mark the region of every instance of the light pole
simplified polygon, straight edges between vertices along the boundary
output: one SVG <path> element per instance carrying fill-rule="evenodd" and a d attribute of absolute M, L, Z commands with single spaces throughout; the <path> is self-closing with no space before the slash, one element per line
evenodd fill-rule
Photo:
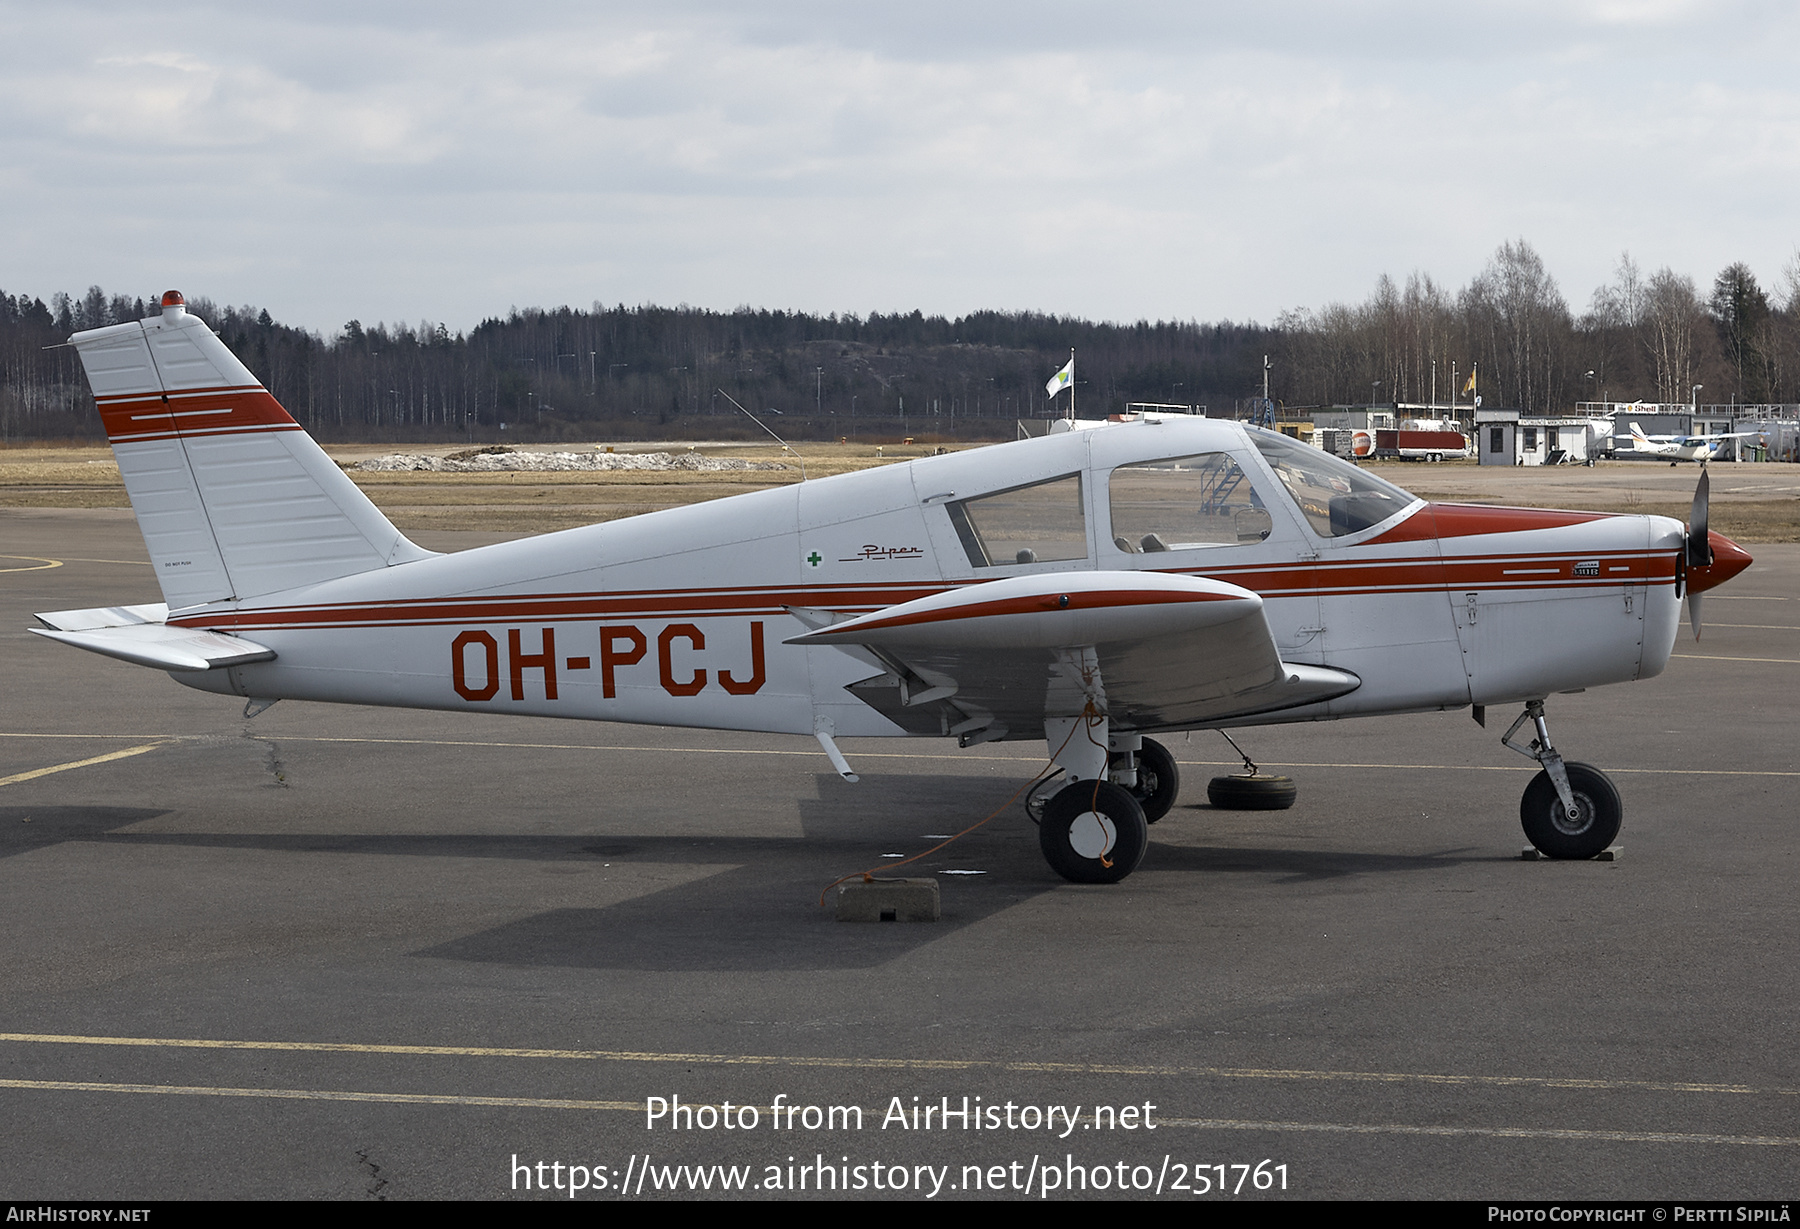
<path fill-rule="evenodd" d="M 819 416 L 822 412 L 822 366 L 816 368 L 815 415 Z"/>
<path fill-rule="evenodd" d="M 1704 388 L 1704 384 L 1696 384 L 1692 386 L 1691 392 L 1690 415 L 1697 414 L 1697 394 Z"/>

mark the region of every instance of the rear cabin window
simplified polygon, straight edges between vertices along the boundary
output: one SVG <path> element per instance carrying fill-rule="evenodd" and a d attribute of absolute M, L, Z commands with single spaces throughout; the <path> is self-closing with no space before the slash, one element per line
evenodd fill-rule
<path fill-rule="evenodd" d="M 946 507 L 972 565 L 977 568 L 1084 559 L 1089 553 L 1079 473 L 952 503 Z"/>
<path fill-rule="evenodd" d="M 1208 453 L 1121 466 L 1113 471 L 1109 482 L 1109 502 L 1114 545 L 1125 553 L 1150 553 L 1263 541 L 1273 528 L 1270 516 L 1241 466 L 1227 453 Z"/>

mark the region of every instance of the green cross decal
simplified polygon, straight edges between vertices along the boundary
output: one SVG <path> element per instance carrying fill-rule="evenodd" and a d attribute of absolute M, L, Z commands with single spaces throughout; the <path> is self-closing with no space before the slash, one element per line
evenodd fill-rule
<path fill-rule="evenodd" d="M 816 550 L 804 558 L 811 566 L 816 567 L 822 562 L 822 557 Z"/>

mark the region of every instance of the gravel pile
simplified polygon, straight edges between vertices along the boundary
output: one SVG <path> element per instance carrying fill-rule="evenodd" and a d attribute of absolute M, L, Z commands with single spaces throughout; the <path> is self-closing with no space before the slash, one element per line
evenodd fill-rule
<path fill-rule="evenodd" d="M 785 470 L 789 466 L 776 462 L 707 457 L 694 452 L 673 454 L 666 452 L 632 453 L 512 452 L 486 452 L 460 458 L 398 453 L 357 462 L 356 469 L 367 471 L 417 471 L 459 473 L 579 471 L 695 471 L 700 472 Z"/>

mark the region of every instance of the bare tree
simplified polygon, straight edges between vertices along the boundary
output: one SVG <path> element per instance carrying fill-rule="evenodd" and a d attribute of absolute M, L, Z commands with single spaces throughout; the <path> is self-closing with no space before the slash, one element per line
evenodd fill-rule
<path fill-rule="evenodd" d="M 1643 378 L 1641 357 L 1648 351 L 1643 335 L 1648 292 L 1640 268 L 1627 252 L 1621 252 L 1612 283 L 1595 289 L 1588 312 L 1582 319 L 1578 330 L 1587 345 L 1589 369 L 1595 374 L 1595 394 L 1609 391 L 1631 397 L 1649 382 Z"/>
<path fill-rule="evenodd" d="M 1523 240 L 1502 245 L 1483 271 L 1462 294 L 1462 307 L 1498 381 L 1498 394 L 1528 413 L 1543 413 L 1566 402 L 1567 375 L 1562 366 L 1573 328 L 1567 304 L 1534 249 Z"/>
<path fill-rule="evenodd" d="M 1664 267 L 1650 278 L 1645 293 L 1644 336 L 1656 373 L 1657 401 L 1678 402 L 1689 400 L 1695 367 L 1695 336 L 1706 318 L 1692 279 Z"/>

